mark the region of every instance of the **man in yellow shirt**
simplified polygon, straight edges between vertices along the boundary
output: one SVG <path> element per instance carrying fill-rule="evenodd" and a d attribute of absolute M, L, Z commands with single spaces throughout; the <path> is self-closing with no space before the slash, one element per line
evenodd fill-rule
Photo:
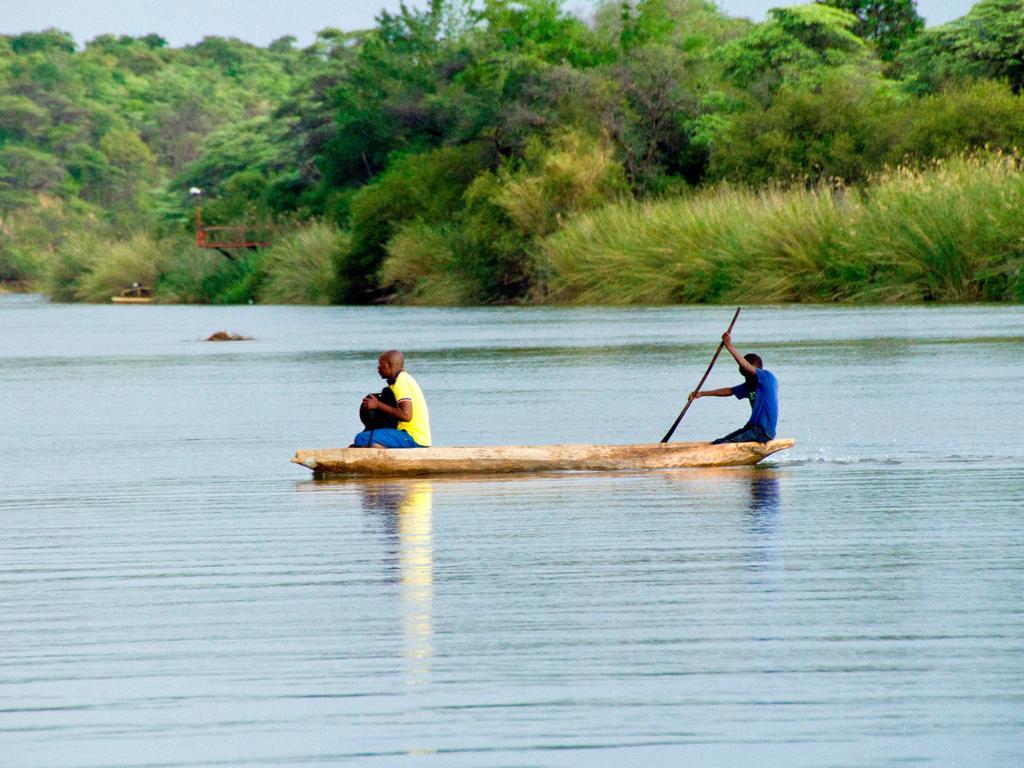
<path fill-rule="evenodd" d="M 416 381 L 404 368 L 404 356 L 399 350 L 388 350 L 378 358 L 378 372 L 387 382 L 395 396 L 396 406 L 391 406 L 383 402 L 376 395 L 367 395 L 362 402 L 362 407 L 371 411 L 375 410 L 396 418 L 398 422 L 396 429 L 368 429 L 356 435 L 351 447 L 417 448 L 431 446 L 431 436 L 429 422 L 429 413 L 424 395 Z"/>

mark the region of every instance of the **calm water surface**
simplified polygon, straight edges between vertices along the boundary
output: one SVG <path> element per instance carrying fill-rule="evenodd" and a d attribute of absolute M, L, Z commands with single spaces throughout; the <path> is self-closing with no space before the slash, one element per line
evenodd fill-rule
<path fill-rule="evenodd" d="M 870 309 L 766 308 L 745 310 L 733 335 L 741 351 L 758 351 L 781 381 L 781 435 L 796 437 L 798 447 L 754 469 L 376 482 L 317 482 L 287 460 L 296 449 L 345 445 L 357 428 L 357 400 L 376 388 L 375 354 L 399 346 L 430 400 L 434 440 L 448 444 L 657 441 L 702 373 L 732 312 L 727 308 L 616 310 L 62 306 L 20 296 L 0 300 L 0 766 L 401 766 L 1020 766 L 1024 753 L 1024 307 Z M 705 400 L 692 407 L 677 437 L 705 440 L 743 424 L 749 408 L 738 400 Z M 208 344 L 199 339 L 222 328 L 255 337 L 250 343 Z M 706 386 L 737 384 L 735 365 L 723 360 Z"/>

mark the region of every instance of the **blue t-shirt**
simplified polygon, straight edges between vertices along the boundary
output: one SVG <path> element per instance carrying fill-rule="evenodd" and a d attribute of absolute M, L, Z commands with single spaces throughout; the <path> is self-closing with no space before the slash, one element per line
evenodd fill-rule
<path fill-rule="evenodd" d="M 753 410 L 747 425 L 756 425 L 762 427 L 770 439 L 775 438 L 778 415 L 778 382 L 775 376 L 767 370 L 757 369 L 756 373 L 757 377 L 756 385 L 752 390 L 750 385 L 746 382 L 731 388 L 732 394 L 739 399 L 749 399 Z"/>

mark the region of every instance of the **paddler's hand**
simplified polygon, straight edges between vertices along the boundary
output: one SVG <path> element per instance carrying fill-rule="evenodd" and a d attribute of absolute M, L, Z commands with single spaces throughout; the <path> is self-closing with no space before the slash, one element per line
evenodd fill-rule
<path fill-rule="evenodd" d="M 728 348 L 732 347 L 731 335 L 728 331 L 722 334 L 722 343 Z"/>
<path fill-rule="evenodd" d="M 701 396 L 699 392 L 698 391 L 694 391 L 689 394 L 688 398 L 688 402 L 693 401 L 691 400 L 697 399 Z"/>
<path fill-rule="evenodd" d="M 372 395 L 368 395 L 362 399 L 362 406 L 369 410 L 376 410 L 380 403 L 376 396 Z"/>

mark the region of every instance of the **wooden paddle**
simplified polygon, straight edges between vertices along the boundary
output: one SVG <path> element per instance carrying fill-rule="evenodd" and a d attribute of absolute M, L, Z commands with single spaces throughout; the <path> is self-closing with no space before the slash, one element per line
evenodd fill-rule
<path fill-rule="evenodd" d="M 662 444 L 668 442 L 693 401 L 689 399 L 665 436 L 661 440 Z M 724 346 L 724 342 L 720 342 L 718 347 L 707 369 L 694 391 L 699 391 L 710 373 L 718 357 Z M 726 332 L 730 334 L 742 308 L 738 307 Z"/>

